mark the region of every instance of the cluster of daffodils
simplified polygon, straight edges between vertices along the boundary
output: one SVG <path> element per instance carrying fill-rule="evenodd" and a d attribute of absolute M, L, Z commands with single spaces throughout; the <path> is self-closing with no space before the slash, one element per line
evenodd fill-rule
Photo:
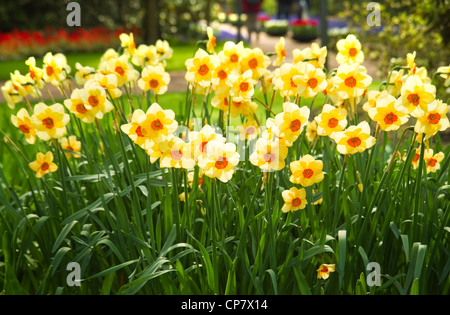
<path fill-rule="evenodd" d="M 35 144 L 36 139 L 46 142 L 51 141 L 58 150 L 62 149 L 68 159 L 81 157 L 81 143 L 75 135 L 69 135 L 66 127 L 69 123 L 72 115 L 84 123 L 89 124 L 96 123 L 114 109 L 114 100 L 118 99 L 124 92 L 131 93 L 132 88 L 136 86 L 146 93 L 150 90 L 156 95 L 165 93 L 171 77 L 165 70 L 166 60 L 172 57 L 173 52 L 167 41 L 158 40 L 154 45 L 140 45 L 136 47 L 132 33 L 128 34 L 124 33 L 120 35 L 121 46 L 119 50 L 109 49 L 103 54 L 97 68 L 82 66 L 78 61 L 75 65 L 76 71 L 71 77 L 71 69 L 64 54 L 53 54 L 49 52 L 44 56 L 42 68 L 37 66 L 35 57 L 31 57 L 25 62 L 29 69 L 27 74 L 23 75 L 16 71 L 11 74 L 10 78 L 2 88 L 2 92 L 9 107 L 14 110 L 17 104 L 25 101 L 27 108 L 21 108 L 15 115 L 11 115 L 12 124 L 20 130 L 29 144 Z M 53 153 L 50 151 L 46 153 L 38 152 L 36 160 L 29 165 L 39 178 L 48 173 L 56 171 L 58 167 L 53 162 Z M 48 105 L 43 101 L 43 89 L 48 92 L 52 100 L 55 100 L 46 84 L 51 84 L 59 89 L 64 99 L 63 104 L 55 103 Z M 41 100 L 32 108 L 29 98 Z M 123 108 L 116 109 L 123 114 Z M 65 94 L 69 88 L 70 95 Z"/>

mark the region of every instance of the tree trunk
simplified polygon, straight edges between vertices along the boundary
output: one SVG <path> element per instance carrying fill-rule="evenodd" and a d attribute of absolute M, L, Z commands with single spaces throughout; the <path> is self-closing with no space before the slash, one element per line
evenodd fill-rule
<path fill-rule="evenodd" d="M 144 22 L 145 32 L 145 39 L 148 44 L 154 44 L 157 40 L 161 38 L 161 34 L 159 20 L 159 15 L 158 0 L 144 0 L 146 13 Z"/>

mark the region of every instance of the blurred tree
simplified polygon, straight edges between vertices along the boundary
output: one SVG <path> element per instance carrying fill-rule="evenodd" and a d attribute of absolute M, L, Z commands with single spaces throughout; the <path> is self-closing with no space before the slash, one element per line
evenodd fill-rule
<path fill-rule="evenodd" d="M 146 42 L 150 43 L 154 43 L 161 38 L 161 34 L 159 14 L 159 8 L 157 0 L 143 0 L 145 4 L 146 14 L 143 22 L 144 26 Z"/>

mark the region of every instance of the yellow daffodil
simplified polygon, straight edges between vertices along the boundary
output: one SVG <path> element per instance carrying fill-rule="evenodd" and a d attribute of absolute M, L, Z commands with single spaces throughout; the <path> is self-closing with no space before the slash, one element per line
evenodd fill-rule
<path fill-rule="evenodd" d="M 193 171 L 189 171 L 187 175 L 189 184 L 189 185 L 192 189 L 194 181 L 195 177 L 195 171 L 191 170 Z M 204 181 L 203 177 L 204 173 L 202 169 L 199 168 L 198 175 L 197 180 L 198 178 L 198 184 L 199 188 L 203 183 Z"/>
<path fill-rule="evenodd" d="M 320 92 L 326 89 L 327 85 L 326 75 L 321 68 L 316 68 L 312 65 L 308 63 L 300 63 L 299 68 L 302 75 L 295 75 L 292 79 L 295 85 L 297 85 L 297 94 L 303 97 L 307 98 L 311 98 L 315 96 Z"/>
<path fill-rule="evenodd" d="M 164 94 L 167 90 L 171 79 L 169 73 L 165 71 L 161 65 L 154 66 L 148 65 L 142 71 L 141 77 L 138 81 L 138 86 L 144 91 L 152 90 L 156 94 Z"/>
<path fill-rule="evenodd" d="M 118 86 L 118 79 L 116 75 L 114 74 L 110 74 L 96 73 L 93 77 L 92 79 L 97 82 L 100 86 L 104 88 L 107 95 L 109 98 L 114 99 L 118 98 L 122 95 L 122 91 Z"/>
<path fill-rule="evenodd" d="M 120 127 L 123 132 L 127 134 L 132 141 L 137 145 L 141 147 L 145 150 L 150 150 L 153 144 L 152 139 L 146 131 L 142 125 L 146 118 L 145 112 L 140 109 L 136 109 L 133 113 L 131 118 L 131 122 L 129 124 L 125 124 Z"/>
<path fill-rule="evenodd" d="M 111 58 L 100 64 L 98 71 L 104 74 L 113 74 L 117 76 L 118 84 L 118 88 L 129 82 L 132 83 L 138 79 L 139 73 L 133 66 L 129 61 L 129 57 L 126 55 L 122 55 L 116 58 Z"/>
<path fill-rule="evenodd" d="M 213 54 L 215 53 L 216 42 L 216 38 L 214 35 L 213 30 L 211 27 L 207 27 L 207 34 L 208 40 L 206 45 L 206 49 L 208 53 Z"/>
<path fill-rule="evenodd" d="M 376 101 L 376 107 L 369 109 L 368 113 L 370 117 L 373 121 L 377 122 L 381 129 L 385 131 L 393 131 L 399 129 L 401 125 L 405 124 L 409 118 L 408 111 L 402 104 L 401 99 L 397 99 L 391 95 L 385 94 L 378 97 Z"/>
<path fill-rule="evenodd" d="M 237 72 L 230 71 L 226 63 L 222 62 L 213 70 L 212 75 L 212 86 L 213 90 L 217 90 L 222 88 L 227 87 L 232 85 L 230 81 L 230 74 L 237 74 Z"/>
<path fill-rule="evenodd" d="M 283 213 L 292 212 L 303 209 L 306 207 L 307 203 L 306 196 L 306 192 L 304 188 L 298 189 L 295 187 L 293 187 L 288 190 L 284 190 L 282 193 L 282 197 L 284 201 L 284 204 L 281 210 L 282 210 Z"/>
<path fill-rule="evenodd" d="M 354 34 L 349 34 L 346 38 L 338 41 L 336 45 L 338 52 L 336 59 L 339 64 L 353 64 L 355 63 L 362 64 L 364 60 L 364 54 L 361 48 L 361 44 Z"/>
<path fill-rule="evenodd" d="M 250 162 L 254 165 L 259 167 L 263 171 L 267 171 L 280 170 L 285 167 L 285 160 L 287 156 L 288 152 L 288 148 L 277 141 L 268 140 L 264 138 L 259 138 L 256 143 L 256 147 L 254 152 L 250 156 Z"/>
<path fill-rule="evenodd" d="M 218 54 L 219 57 L 222 63 L 227 67 L 229 72 L 234 71 L 241 73 L 241 61 L 243 57 L 244 51 L 244 46 L 242 41 L 237 44 L 231 41 L 226 41 L 223 48 Z"/>
<path fill-rule="evenodd" d="M 236 152 L 236 145 L 232 143 L 225 143 L 225 144 L 220 141 L 213 140 L 208 143 L 207 152 L 207 157 L 198 161 L 198 165 L 203 169 L 205 175 L 211 178 L 216 178 L 223 182 L 228 182 L 232 177 L 235 171 L 235 167 L 238 165 L 240 157 L 239 153 Z"/>
<path fill-rule="evenodd" d="M 14 85 L 12 81 L 11 80 L 7 80 L 1 88 L 2 92 L 2 93 L 7 104 L 10 109 L 15 109 L 15 105 L 19 103 L 23 100 L 23 96 L 21 96 L 18 92 L 18 87 Z"/>
<path fill-rule="evenodd" d="M 43 69 L 40 68 L 36 66 L 36 61 L 34 57 L 29 57 L 25 62 L 25 63 L 29 68 L 29 73 L 30 77 L 34 82 L 37 88 L 43 88 L 44 80 L 43 82 L 44 73 Z"/>
<path fill-rule="evenodd" d="M 51 153 L 50 151 L 45 154 L 41 153 L 42 152 L 37 153 L 36 158 L 36 160 L 30 163 L 29 162 L 29 166 L 36 174 L 34 175 L 38 178 L 42 178 L 44 175 L 57 171 L 58 167 L 53 161 L 54 158 L 52 152 Z"/>
<path fill-rule="evenodd" d="M 225 86 L 221 85 L 223 86 L 218 87 L 214 94 L 213 98 L 211 100 L 211 106 L 212 106 L 226 113 L 228 113 L 229 108 L 230 96 L 229 98 L 230 92 L 230 88 L 229 86 Z"/>
<path fill-rule="evenodd" d="M 65 152 L 65 154 L 68 159 L 72 157 L 76 158 L 80 158 L 81 156 L 80 152 L 81 150 L 81 142 L 77 140 L 77 136 L 69 136 L 68 138 L 64 137 L 60 140 L 60 144 L 62 149 L 67 151 L 69 152 Z"/>
<path fill-rule="evenodd" d="M 309 108 L 307 106 L 299 107 L 296 103 L 285 102 L 283 105 L 283 112 L 276 115 L 275 118 L 275 122 L 278 127 L 279 133 L 280 143 L 281 143 L 287 146 L 291 146 L 299 136 L 303 130 L 305 128 L 309 118 L 310 112 Z"/>
<path fill-rule="evenodd" d="M 301 50 L 297 48 L 293 50 L 292 55 L 293 53 L 293 64 L 301 62 L 308 62 L 316 68 L 323 69 L 326 60 L 327 54 L 327 46 L 320 47 L 317 43 L 312 43 L 310 47 L 305 48 Z"/>
<path fill-rule="evenodd" d="M 360 153 L 367 149 L 371 148 L 376 142 L 376 139 L 370 135 L 370 128 L 369 124 L 365 120 L 356 126 L 349 126 L 346 130 L 338 132 L 333 133 L 332 139 L 337 143 L 337 148 L 338 152 L 345 155 L 350 154 Z"/>
<path fill-rule="evenodd" d="M 237 126 L 236 128 L 239 132 L 239 137 L 241 141 L 245 140 L 250 141 L 257 138 L 257 137 L 259 133 L 259 127 L 256 121 L 252 119 L 248 120 L 244 123 Z"/>
<path fill-rule="evenodd" d="M 66 126 L 70 120 L 70 116 L 64 112 L 64 106 L 58 103 L 50 106 L 40 102 L 34 106 L 34 113 L 32 117 L 32 121 L 37 131 L 37 136 L 41 139 L 45 141 L 52 139 L 57 139 L 63 137 L 66 133 Z"/>
<path fill-rule="evenodd" d="M 113 110 L 114 108 L 111 102 L 107 98 L 105 90 L 98 82 L 93 79 L 90 79 L 85 83 L 84 88 L 80 90 L 80 97 L 84 104 L 85 110 L 89 110 L 93 114 L 96 119 L 102 119 L 105 114 Z M 92 115 L 88 116 L 85 116 L 85 118 L 92 117 Z"/>
<path fill-rule="evenodd" d="M 313 142 L 317 137 L 318 135 L 318 125 L 316 121 L 314 120 L 312 121 L 308 121 L 306 128 L 305 136 L 309 142 Z"/>
<path fill-rule="evenodd" d="M 171 135 L 164 141 L 159 144 L 159 147 L 162 153 L 160 160 L 160 168 L 178 168 L 191 169 L 195 166 L 195 162 L 189 145 L 179 138 Z"/>
<path fill-rule="evenodd" d="M 75 76 L 75 81 L 79 86 L 83 86 L 86 82 L 88 80 L 94 77 L 96 70 L 95 68 L 87 66 L 82 66 L 78 61 L 75 65 L 75 66 L 77 70 L 75 73 L 74 78 Z"/>
<path fill-rule="evenodd" d="M 424 84 L 420 77 L 413 75 L 406 79 L 406 81 L 401 90 L 401 95 L 402 103 L 408 110 L 411 116 L 418 118 L 422 116 L 428 112 L 428 105 L 434 101 L 436 93 L 436 89 L 434 85 L 428 84 Z"/>
<path fill-rule="evenodd" d="M 420 157 L 421 148 L 420 147 L 416 149 L 415 152 L 414 156 L 412 160 L 412 165 L 414 169 L 417 169 L 419 165 Z M 405 158 L 406 160 L 406 157 Z"/>
<path fill-rule="evenodd" d="M 437 69 L 437 73 L 439 73 L 439 76 L 445 80 L 444 82 L 444 86 L 446 87 L 450 86 L 450 65 L 448 66 L 442 66 Z"/>
<path fill-rule="evenodd" d="M 301 76 L 304 74 L 300 68 L 300 64 L 284 63 L 278 70 L 274 72 L 274 80 L 273 78 L 274 89 L 278 90 L 282 97 L 289 97 L 297 95 L 298 91 L 298 85 L 294 82 L 293 78 L 297 76 Z"/>
<path fill-rule="evenodd" d="M 424 155 L 424 160 L 426 165 L 427 173 L 433 172 L 431 173 L 433 173 L 440 169 L 440 164 L 443 160 L 445 156 L 443 152 L 441 152 L 434 154 L 433 149 L 426 149 Z"/>
<path fill-rule="evenodd" d="M 275 46 L 276 58 L 273 63 L 273 66 L 279 66 L 282 64 L 286 57 L 285 42 L 285 41 L 284 37 L 280 37 L 279 41 L 277 42 Z"/>
<path fill-rule="evenodd" d="M 67 74 L 69 74 L 71 70 L 67 63 L 67 60 L 65 55 L 61 53 L 58 53 L 54 55 L 50 52 L 49 52 L 44 56 L 43 61 L 44 65 L 43 69 L 44 73 L 43 79 L 47 82 L 51 83 L 53 85 L 58 86 L 67 78 Z"/>
<path fill-rule="evenodd" d="M 347 125 L 347 110 L 344 108 L 338 108 L 329 104 L 325 104 L 322 109 L 322 113 L 314 118 L 318 125 L 317 130 L 318 135 L 323 136 L 331 136 L 334 132 L 338 132 L 344 130 Z"/>
<path fill-rule="evenodd" d="M 136 46 L 133 33 L 127 34 L 125 33 L 123 33 L 119 35 L 119 38 L 121 42 L 121 46 L 124 50 L 129 56 L 133 56 L 134 55 L 136 50 Z"/>
<path fill-rule="evenodd" d="M 428 104 L 428 111 L 422 116 L 418 117 L 414 129 L 416 133 L 421 133 L 425 134 L 424 141 L 435 135 L 438 131 L 443 131 L 450 127 L 448 116 L 447 118 L 448 106 L 440 100 L 434 100 L 432 103 Z"/>
<path fill-rule="evenodd" d="M 186 60 L 185 64 L 187 69 L 185 77 L 186 80 L 191 83 L 206 88 L 210 86 L 212 78 L 212 73 L 216 67 L 218 67 L 220 63 L 220 59 L 215 55 L 210 55 L 202 49 L 198 49 L 193 58 Z"/>
<path fill-rule="evenodd" d="M 387 90 L 391 95 L 395 97 L 399 97 L 400 96 L 402 87 L 405 82 L 407 77 L 404 72 L 404 69 L 401 69 L 397 71 L 396 70 L 392 71 L 387 89 Z"/>
<path fill-rule="evenodd" d="M 230 94 L 234 102 L 241 102 L 245 100 L 249 100 L 254 94 L 254 86 L 257 83 L 252 78 L 252 71 L 248 70 L 240 75 L 230 75 L 230 81 L 231 85 Z"/>
<path fill-rule="evenodd" d="M 218 133 L 213 127 L 209 125 L 204 125 L 200 131 L 195 131 L 189 132 L 189 140 L 193 147 L 195 158 L 197 161 L 202 159 L 207 158 L 207 153 L 208 143 L 214 140 L 221 143 L 225 143 L 226 139 L 223 135 Z"/>
<path fill-rule="evenodd" d="M 379 96 L 380 97 L 382 95 L 387 95 L 389 94 L 387 90 L 380 91 L 376 90 L 371 90 L 366 93 L 367 97 L 367 102 L 364 103 L 362 107 L 362 108 L 365 112 L 369 112 L 370 109 L 376 107 L 376 102 Z"/>
<path fill-rule="evenodd" d="M 317 269 L 317 278 L 319 279 L 323 279 L 325 280 L 329 278 L 330 273 L 335 271 L 335 264 L 324 264 L 320 265 L 319 269 Z"/>
<path fill-rule="evenodd" d="M 18 112 L 16 116 L 15 115 L 11 115 L 11 120 L 13 125 L 18 128 L 24 134 L 26 141 L 30 144 L 34 144 L 36 139 L 36 133 L 37 135 L 36 129 L 27 110 L 23 108 L 18 111 Z"/>
<path fill-rule="evenodd" d="M 156 50 L 160 61 L 165 60 L 172 58 L 173 54 L 173 50 L 170 46 L 169 42 L 166 40 L 164 40 L 158 39 L 155 44 Z"/>
<path fill-rule="evenodd" d="M 271 62 L 270 58 L 259 48 L 257 47 L 252 49 L 250 48 L 245 48 L 244 50 L 243 57 L 241 63 L 241 72 L 244 72 L 248 70 L 252 70 L 252 78 L 255 80 L 259 80 L 260 77 L 264 75 Z"/>
<path fill-rule="evenodd" d="M 64 104 L 68 110 L 81 120 L 86 123 L 91 123 L 95 121 L 95 113 L 91 110 L 91 106 L 84 103 L 83 99 L 81 97 L 81 89 L 74 89 L 71 94 L 69 99 L 64 100 Z"/>
<path fill-rule="evenodd" d="M 132 64 L 133 64 L 139 67 L 144 67 L 148 65 L 156 66 L 159 62 L 159 57 L 157 53 L 156 46 L 152 45 L 150 45 L 140 44 L 136 49 L 134 54 L 132 55 L 131 60 Z"/>
<path fill-rule="evenodd" d="M 153 103 L 148 109 L 145 116 L 139 116 L 138 123 L 142 126 L 140 132 L 145 136 L 151 138 L 153 142 L 158 143 L 170 134 L 174 133 L 178 127 L 178 123 L 175 119 L 175 113 L 171 110 L 163 110 L 158 103 Z"/>
<path fill-rule="evenodd" d="M 250 99 L 246 98 L 247 99 L 242 99 L 242 101 L 236 101 L 232 100 L 230 106 L 231 106 L 230 111 L 231 118 L 232 117 L 239 117 L 237 116 L 242 115 L 245 117 L 250 118 L 252 117 L 254 113 L 256 113 L 258 106 L 259 105 Z"/>
<path fill-rule="evenodd" d="M 290 182 L 304 186 L 302 187 L 307 187 L 322 181 L 324 177 L 323 168 L 323 162 L 319 160 L 315 160 L 314 157 L 308 154 L 308 155 L 303 156 L 300 160 L 291 162 L 290 165 L 290 169 L 292 174 L 290 177 Z"/>
<path fill-rule="evenodd" d="M 343 64 L 338 67 L 334 82 L 336 86 L 337 93 L 341 98 L 346 99 L 358 97 L 363 95 L 367 88 L 372 82 L 372 77 L 367 74 L 367 69 L 357 63 L 351 65 Z"/>

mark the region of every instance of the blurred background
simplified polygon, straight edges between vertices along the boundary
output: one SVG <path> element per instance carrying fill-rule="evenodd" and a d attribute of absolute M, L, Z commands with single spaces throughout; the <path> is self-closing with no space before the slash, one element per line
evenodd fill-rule
<path fill-rule="evenodd" d="M 190 45 L 205 37 L 205 24 L 213 27 L 218 41 L 242 39 L 246 41 L 245 28 L 246 16 L 243 11 L 241 0 L 78 0 L 81 7 L 81 27 L 69 27 L 66 22 L 68 1 L 39 0 L 6 0 L 0 7 L 0 61 L 23 59 L 31 55 L 39 57 L 48 51 L 69 53 L 74 52 L 103 52 L 107 47 L 118 47 L 118 35 L 122 32 L 133 32 L 137 43 L 153 44 L 157 39 L 167 39 L 172 46 Z M 417 51 L 416 63 L 427 68 L 430 74 L 440 66 L 448 66 L 450 61 L 450 0 L 412 0 L 378 1 L 381 6 L 381 26 L 368 26 L 367 21 L 367 4 L 371 1 L 355 0 L 264 0 L 257 17 L 265 35 L 292 37 L 299 43 L 309 43 L 314 41 L 327 46 L 331 52 L 336 50 L 336 41 L 350 33 L 355 33 L 363 45 L 367 62 L 373 63 L 373 76 L 384 77 L 393 65 L 405 63 L 407 53 Z M 287 2 L 288 14 L 280 18 L 280 1 Z M 325 34 L 321 26 L 325 27 Z"/>

